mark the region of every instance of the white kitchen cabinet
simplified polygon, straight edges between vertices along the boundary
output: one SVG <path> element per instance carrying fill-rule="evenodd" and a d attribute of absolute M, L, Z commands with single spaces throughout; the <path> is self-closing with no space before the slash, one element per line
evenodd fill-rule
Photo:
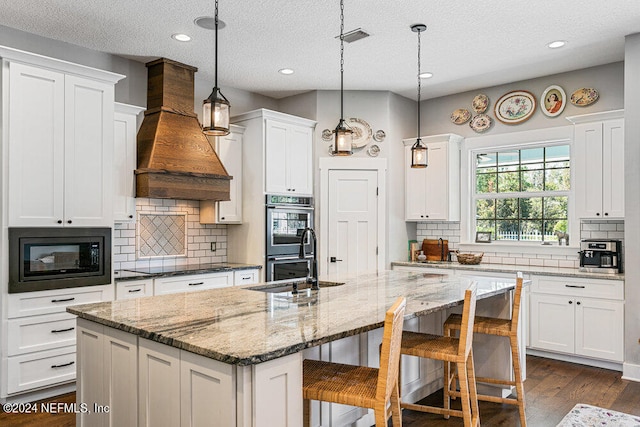
<path fill-rule="evenodd" d="M 574 133 L 574 142 L 572 154 L 572 167 L 575 179 L 571 183 L 576 196 L 576 208 L 577 216 L 581 218 L 624 218 L 624 113 L 621 109 L 616 111 L 590 114 L 567 118 L 575 124 Z"/>
<path fill-rule="evenodd" d="M 233 271 L 222 272 L 203 274 L 177 276 L 154 279 L 154 295 L 159 295 L 184 292 L 212 289 L 230 286 L 234 285 Z"/>
<path fill-rule="evenodd" d="M 290 355 L 258 364 L 252 365 L 253 379 L 254 410 L 257 415 L 254 419 L 253 426 L 258 427 L 285 426 L 301 426 L 303 419 L 302 407 L 300 403 L 302 399 L 302 353 L 295 353 Z M 336 424 L 330 425 L 346 425 L 342 423 Z"/>
<path fill-rule="evenodd" d="M 118 281 L 115 285 L 115 299 L 117 300 L 130 299 L 153 295 L 153 279 L 148 279 L 144 280 Z"/>
<path fill-rule="evenodd" d="M 624 314 L 624 305 L 623 296 L 624 282 L 619 280 L 576 279 L 555 277 L 534 276 L 530 305 L 530 348 L 600 359 L 613 362 L 622 362 L 624 346 L 623 336 Z"/>
<path fill-rule="evenodd" d="M 208 137 L 227 172 L 233 178 L 230 182 L 230 201 L 200 201 L 200 223 L 205 224 L 241 224 L 243 219 L 242 199 L 243 191 L 243 140 L 244 128 L 240 126 L 230 125 L 231 131 L 230 135 L 214 138 Z"/>
<path fill-rule="evenodd" d="M 139 376 L 138 386 L 139 418 L 138 426 L 149 427 L 174 427 L 180 425 L 180 408 L 181 404 L 180 387 L 180 349 L 164 345 L 157 342 L 139 338 L 138 343 L 139 364 L 138 368 Z"/>
<path fill-rule="evenodd" d="M 276 120 L 266 119 L 265 151 L 266 156 L 265 165 L 266 171 L 265 192 L 269 194 L 306 195 L 312 195 L 313 191 L 312 176 L 312 143 L 313 139 L 312 128 L 281 122 Z"/>
<path fill-rule="evenodd" d="M 428 168 L 411 168 L 411 146 L 415 143 L 415 139 L 408 139 L 403 141 L 405 145 L 405 221 L 428 221 L 432 220 L 445 221 L 460 221 L 460 145 L 462 137 L 452 134 L 445 134 L 421 138 L 428 148 Z"/>
<path fill-rule="evenodd" d="M 250 284 L 254 284 L 259 282 L 259 269 L 249 269 L 245 270 L 234 270 L 234 280 L 233 282 L 234 286 Z"/>
<path fill-rule="evenodd" d="M 114 83 L 122 76 L 104 72 L 104 80 L 57 71 L 37 65 L 29 65 L 4 59 L 4 68 L 8 82 L 8 92 L 2 99 L 10 112 L 7 132 L 9 175 L 9 226 L 112 226 L 112 204 L 113 125 L 114 111 Z"/>
<path fill-rule="evenodd" d="M 134 222 L 136 213 L 135 192 L 135 180 L 134 171 L 137 166 L 137 144 L 136 139 L 138 128 L 138 117 L 145 108 L 121 103 L 115 103 L 114 124 L 113 198 L 113 213 L 115 222 Z"/>

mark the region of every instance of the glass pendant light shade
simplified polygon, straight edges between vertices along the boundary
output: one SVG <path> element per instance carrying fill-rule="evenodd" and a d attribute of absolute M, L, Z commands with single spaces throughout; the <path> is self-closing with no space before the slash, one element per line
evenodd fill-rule
<path fill-rule="evenodd" d="M 426 168 L 428 165 L 428 151 L 427 147 L 419 137 L 411 148 L 412 158 L 411 168 Z"/>
<path fill-rule="evenodd" d="M 353 136 L 353 131 L 348 127 L 346 125 L 342 118 L 334 131 L 334 144 L 332 152 L 333 155 L 338 155 L 342 156 L 349 155 L 353 154 L 352 148 Z"/>
<path fill-rule="evenodd" d="M 203 131 L 206 135 L 217 136 L 222 136 L 230 134 L 230 104 L 228 101 L 220 91 L 218 87 L 214 87 L 213 91 L 209 97 L 203 101 Z"/>
<path fill-rule="evenodd" d="M 215 85 L 209 97 L 203 101 L 202 127 L 204 135 L 217 136 L 224 136 L 230 134 L 230 103 L 221 92 L 218 85 L 218 29 L 219 25 L 218 14 L 218 0 L 215 0 L 215 15 L 214 19 L 215 39 Z"/>

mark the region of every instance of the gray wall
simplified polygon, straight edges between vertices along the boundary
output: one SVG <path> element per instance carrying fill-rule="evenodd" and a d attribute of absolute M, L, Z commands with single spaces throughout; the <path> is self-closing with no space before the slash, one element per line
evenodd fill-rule
<path fill-rule="evenodd" d="M 457 94 L 423 101 L 421 111 L 422 134 L 429 135 L 448 133 L 455 133 L 466 137 L 528 130 L 561 126 L 565 126 L 570 123 L 563 118 L 568 116 L 619 109 L 623 108 L 624 90 L 624 66 L 623 62 L 619 62 L 590 68 L 497 86 Z M 583 87 L 592 87 L 598 89 L 600 96 L 598 101 L 588 107 L 577 107 L 568 102 L 564 110 L 559 116 L 551 118 L 543 114 L 537 105 L 536 111 L 527 122 L 516 125 L 506 125 L 496 120 L 493 110 L 496 101 L 504 94 L 514 90 L 526 90 L 535 95 L 537 102 L 546 88 L 551 85 L 558 85 L 563 87 L 568 99 L 572 92 Z M 484 93 L 489 97 L 490 103 L 486 113 L 493 119 L 493 126 L 482 134 L 475 133 L 469 126 L 469 122 L 462 125 L 456 125 L 450 122 L 450 113 L 459 108 L 466 108 L 474 115 L 471 105 L 472 99 L 479 93 Z"/>
<path fill-rule="evenodd" d="M 625 100 L 624 104 L 625 112 L 625 252 L 625 311 L 625 364 L 623 370 L 624 375 L 640 381 L 640 265 L 637 261 L 640 257 L 640 170 L 638 166 L 640 162 L 640 117 L 640 81 L 638 77 L 640 73 L 640 33 L 626 37 L 625 48 Z"/>

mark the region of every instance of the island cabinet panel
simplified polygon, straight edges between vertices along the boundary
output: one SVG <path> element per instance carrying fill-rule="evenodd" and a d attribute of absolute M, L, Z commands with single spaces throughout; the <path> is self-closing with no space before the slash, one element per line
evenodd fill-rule
<path fill-rule="evenodd" d="M 79 406 L 88 402 L 104 403 L 104 383 L 102 378 L 104 365 L 103 351 L 104 347 L 104 326 L 81 319 L 78 319 L 77 342 L 77 351 L 78 375 L 76 381 L 76 401 Z M 82 411 L 76 415 L 76 423 L 80 426 L 104 426 L 104 415 L 91 412 L 92 413 Z"/>
<path fill-rule="evenodd" d="M 138 386 L 139 410 L 139 425 L 146 427 L 174 427 L 180 425 L 180 352 L 178 348 L 168 346 L 152 341 L 139 338 L 139 382 Z"/>
<path fill-rule="evenodd" d="M 302 353 L 298 353 L 259 364 L 253 366 L 253 397 L 255 409 L 253 423 L 253 427 L 269 427 L 273 426 L 290 427 L 301 426 L 303 421 L 302 404 Z"/>

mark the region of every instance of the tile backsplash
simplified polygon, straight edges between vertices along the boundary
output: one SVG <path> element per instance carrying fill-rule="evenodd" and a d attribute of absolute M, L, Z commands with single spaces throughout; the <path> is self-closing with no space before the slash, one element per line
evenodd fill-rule
<path fill-rule="evenodd" d="M 141 268 L 206 263 L 227 262 L 227 225 L 204 225 L 199 223 L 199 201 L 136 198 L 137 219 L 136 223 L 116 223 L 113 232 L 113 241 L 114 251 L 112 256 L 115 270 L 133 268 Z M 215 252 L 211 251 L 211 242 L 215 242 Z"/>
<path fill-rule="evenodd" d="M 578 255 L 554 255 L 540 253 L 535 254 L 514 252 L 490 252 L 485 250 L 482 262 L 494 264 L 508 264 L 573 268 L 579 268 Z M 570 240 L 571 245 L 578 245 L 579 240 L 592 238 L 615 239 L 621 240 L 624 254 L 624 220 L 582 220 L 580 224 L 580 236 L 577 241 Z M 417 227 L 417 239 L 419 243 L 424 239 L 435 239 L 442 238 L 448 240 L 448 246 L 450 250 L 460 249 L 460 222 L 418 222 Z"/>

